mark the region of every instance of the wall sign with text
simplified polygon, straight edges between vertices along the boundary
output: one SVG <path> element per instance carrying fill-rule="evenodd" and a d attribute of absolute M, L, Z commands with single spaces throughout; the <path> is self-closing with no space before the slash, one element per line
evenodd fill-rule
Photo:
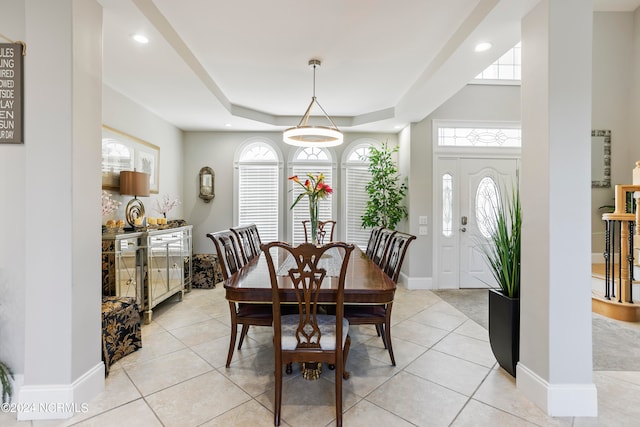
<path fill-rule="evenodd" d="M 0 43 L 0 143 L 23 143 L 23 58 L 22 54 L 23 50 L 23 46 L 18 43 Z"/>

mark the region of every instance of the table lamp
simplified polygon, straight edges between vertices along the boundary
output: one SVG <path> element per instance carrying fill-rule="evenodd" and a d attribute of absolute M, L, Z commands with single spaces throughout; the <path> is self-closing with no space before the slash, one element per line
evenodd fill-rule
<path fill-rule="evenodd" d="M 125 212 L 127 222 L 134 228 L 136 218 L 143 218 L 145 215 L 145 211 L 143 203 L 137 199 L 137 196 L 149 196 L 150 194 L 149 174 L 135 171 L 120 171 L 120 195 L 132 195 L 135 197 L 129 201 L 126 207 Z"/>

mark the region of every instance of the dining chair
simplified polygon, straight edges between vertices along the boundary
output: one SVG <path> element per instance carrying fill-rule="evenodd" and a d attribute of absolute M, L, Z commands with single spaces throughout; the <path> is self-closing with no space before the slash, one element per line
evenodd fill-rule
<path fill-rule="evenodd" d="M 368 241 L 365 253 L 369 258 L 373 259 L 373 256 L 375 251 L 378 238 L 383 227 L 382 226 L 378 226 L 373 228 L 372 229 L 370 235 L 369 241 Z"/>
<path fill-rule="evenodd" d="M 393 301 L 386 304 L 376 305 L 345 305 L 344 315 L 352 325 L 375 325 L 378 335 L 382 337 L 384 347 L 388 350 L 392 365 L 396 365 L 391 338 L 391 327 L 390 323 Z M 382 262 L 381 268 L 387 276 L 397 283 L 404 258 L 407 250 L 411 241 L 415 240 L 416 236 L 400 232 L 394 232 L 389 239 L 385 257 Z"/>
<path fill-rule="evenodd" d="M 336 221 L 334 220 L 328 220 L 326 221 L 318 221 L 317 243 L 321 245 L 327 242 L 333 242 L 334 232 Z M 302 220 L 305 236 L 305 243 L 309 243 L 311 239 L 310 236 L 311 228 L 310 224 L 311 224 L 310 220 Z"/>
<path fill-rule="evenodd" d="M 239 351 L 251 325 L 256 326 L 271 326 L 272 322 L 272 308 L 270 304 L 238 304 L 229 300 L 229 304 L 231 319 L 231 327 L 230 342 L 226 364 L 227 369 L 229 367 L 233 356 L 237 333 L 238 324 L 242 324 L 242 329 L 238 347 Z M 214 243 L 221 268 L 222 274 L 225 280 L 238 271 L 242 265 L 236 242 L 235 234 L 229 230 L 206 234 Z"/>
<path fill-rule="evenodd" d="M 282 378 L 282 365 L 297 362 L 327 363 L 335 368 L 336 424 L 342 426 L 342 380 L 350 377 L 346 369 L 346 362 L 350 346 L 349 323 L 343 316 L 344 284 L 348 262 L 354 246 L 343 242 L 331 242 L 320 247 L 306 242 L 296 247 L 282 242 L 272 242 L 261 246 L 266 258 L 271 282 L 273 305 L 273 318 L 275 365 L 274 425 L 280 425 L 283 382 Z M 292 286 L 296 294 L 298 306 L 298 314 L 281 315 L 280 306 L 280 293 L 281 279 L 286 287 Z M 330 295 L 331 303 L 335 302 L 335 314 L 322 314 L 318 309 L 320 305 L 318 298 L 321 293 Z M 341 253 L 343 259 L 335 264 L 322 265 L 322 255 L 335 248 Z M 284 250 L 287 255 L 284 271 L 277 271 L 274 258 L 279 259 L 278 250 Z M 282 280 L 285 275 L 288 279 Z"/>
<path fill-rule="evenodd" d="M 260 253 L 260 246 L 261 242 L 256 224 L 249 224 L 251 225 L 234 227 L 230 229 L 235 235 L 239 243 L 240 251 L 244 264 L 247 263 Z"/>
<path fill-rule="evenodd" d="M 416 236 L 401 232 L 395 232 L 390 238 L 387 251 L 381 266 L 382 270 L 396 283 L 398 282 L 400 272 L 409 244 L 416 239 Z"/>
<path fill-rule="evenodd" d="M 371 258 L 378 266 L 382 267 L 382 263 L 384 259 L 388 246 L 389 239 L 397 232 L 384 227 L 379 231 L 379 235 L 376 242 L 372 257 Z"/>

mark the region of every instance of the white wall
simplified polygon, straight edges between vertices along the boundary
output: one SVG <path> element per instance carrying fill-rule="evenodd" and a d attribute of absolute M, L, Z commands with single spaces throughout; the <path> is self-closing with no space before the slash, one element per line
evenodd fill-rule
<path fill-rule="evenodd" d="M 296 148 L 282 143 L 282 132 L 263 132 L 259 133 L 241 132 L 186 132 L 184 140 L 184 214 L 187 222 L 194 225 L 194 253 L 214 253 L 215 249 L 212 242 L 206 237 L 206 233 L 227 229 L 233 226 L 233 195 L 234 157 L 237 147 L 251 138 L 265 138 L 275 143 L 282 154 L 285 162 Z M 215 198 L 207 204 L 198 197 L 198 171 L 204 166 L 210 166 L 215 171 Z M 387 141 L 391 147 L 398 143 L 397 135 L 385 134 L 347 133 L 343 145 L 332 149 L 336 164 L 341 158 L 345 147 L 357 138 L 372 138 L 382 142 Z M 340 195 L 335 192 L 333 198 L 338 213 L 342 210 Z M 289 206 L 286 201 L 287 192 L 284 192 L 281 206 L 282 212 L 287 212 Z M 340 169 L 336 169 L 337 175 L 334 181 L 334 189 L 340 189 Z M 288 172 L 285 165 L 282 178 L 284 183 Z M 286 239 L 284 226 L 280 238 Z M 342 233 L 343 228 L 339 225 L 337 233 Z"/>
<path fill-rule="evenodd" d="M 614 204 L 614 185 L 619 184 L 630 184 L 632 170 L 636 161 L 640 159 L 640 144 L 638 144 L 638 114 L 633 114 L 633 106 L 640 97 L 639 93 L 634 90 L 634 77 L 638 80 L 638 69 L 633 64 L 639 60 L 638 51 L 634 52 L 634 39 L 638 39 L 638 27 L 634 25 L 634 13 L 611 12 L 594 14 L 593 35 L 593 82 L 592 129 L 608 129 L 612 131 L 612 141 L 611 188 L 593 188 L 591 208 L 592 232 L 592 253 L 601 254 L 604 250 L 604 224 L 599 206 Z"/>
<path fill-rule="evenodd" d="M 158 194 L 152 194 L 148 197 L 140 197 L 145 207 L 146 216 L 157 217 L 162 215 L 155 211 L 156 199 L 166 194 L 177 197 L 181 200 L 180 204 L 169 212 L 167 216 L 168 219 L 184 219 L 184 210 L 182 193 L 184 186 L 183 155 L 182 131 L 134 102 L 125 96 L 103 84 L 103 124 L 150 143 L 156 145 L 160 148 L 159 181 L 159 189 Z M 117 213 L 103 219 L 103 223 L 108 219 L 115 217 L 125 219 L 124 210 L 131 196 L 121 196 L 114 190 L 112 198 L 124 202 Z"/>
<path fill-rule="evenodd" d="M 95 173 L 100 163 L 99 145 L 90 143 L 100 139 L 101 105 L 101 32 L 102 10 L 95 1 L 63 0 L 54 3 L 46 0 L 28 0 L 21 3 L 24 8 L 26 42 L 29 47 L 25 62 L 25 159 L 23 172 L 6 184 L 24 179 L 24 204 L 20 207 L 24 214 L 25 313 L 24 334 L 24 384 L 17 391 L 17 397 L 21 403 L 36 405 L 41 402 L 77 403 L 89 400 L 102 390 L 104 382 L 104 366 L 101 360 L 100 281 L 100 177 Z M 67 417 L 71 414 L 67 410 L 49 414 L 36 411 L 18 414 L 22 419 Z"/>

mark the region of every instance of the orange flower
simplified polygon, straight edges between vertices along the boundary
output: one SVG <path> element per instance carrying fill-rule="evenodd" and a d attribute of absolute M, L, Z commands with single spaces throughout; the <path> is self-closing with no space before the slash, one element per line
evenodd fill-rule
<path fill-rule="evenodd" d="M 320 174 L 316 176 L 308 173 L 308 178 L 303 185 L 297 176 L 290 177 L 289 179 L 299 184 L 303 188 L 303 192 L 298 195 L 291 207 L 291 209 L 303 198 L 307 196 L 311 199 L 322 199 L 326 198 L 333 193 L 333 189 L 329 185 L 324 183 L 324 175 Z"/>

